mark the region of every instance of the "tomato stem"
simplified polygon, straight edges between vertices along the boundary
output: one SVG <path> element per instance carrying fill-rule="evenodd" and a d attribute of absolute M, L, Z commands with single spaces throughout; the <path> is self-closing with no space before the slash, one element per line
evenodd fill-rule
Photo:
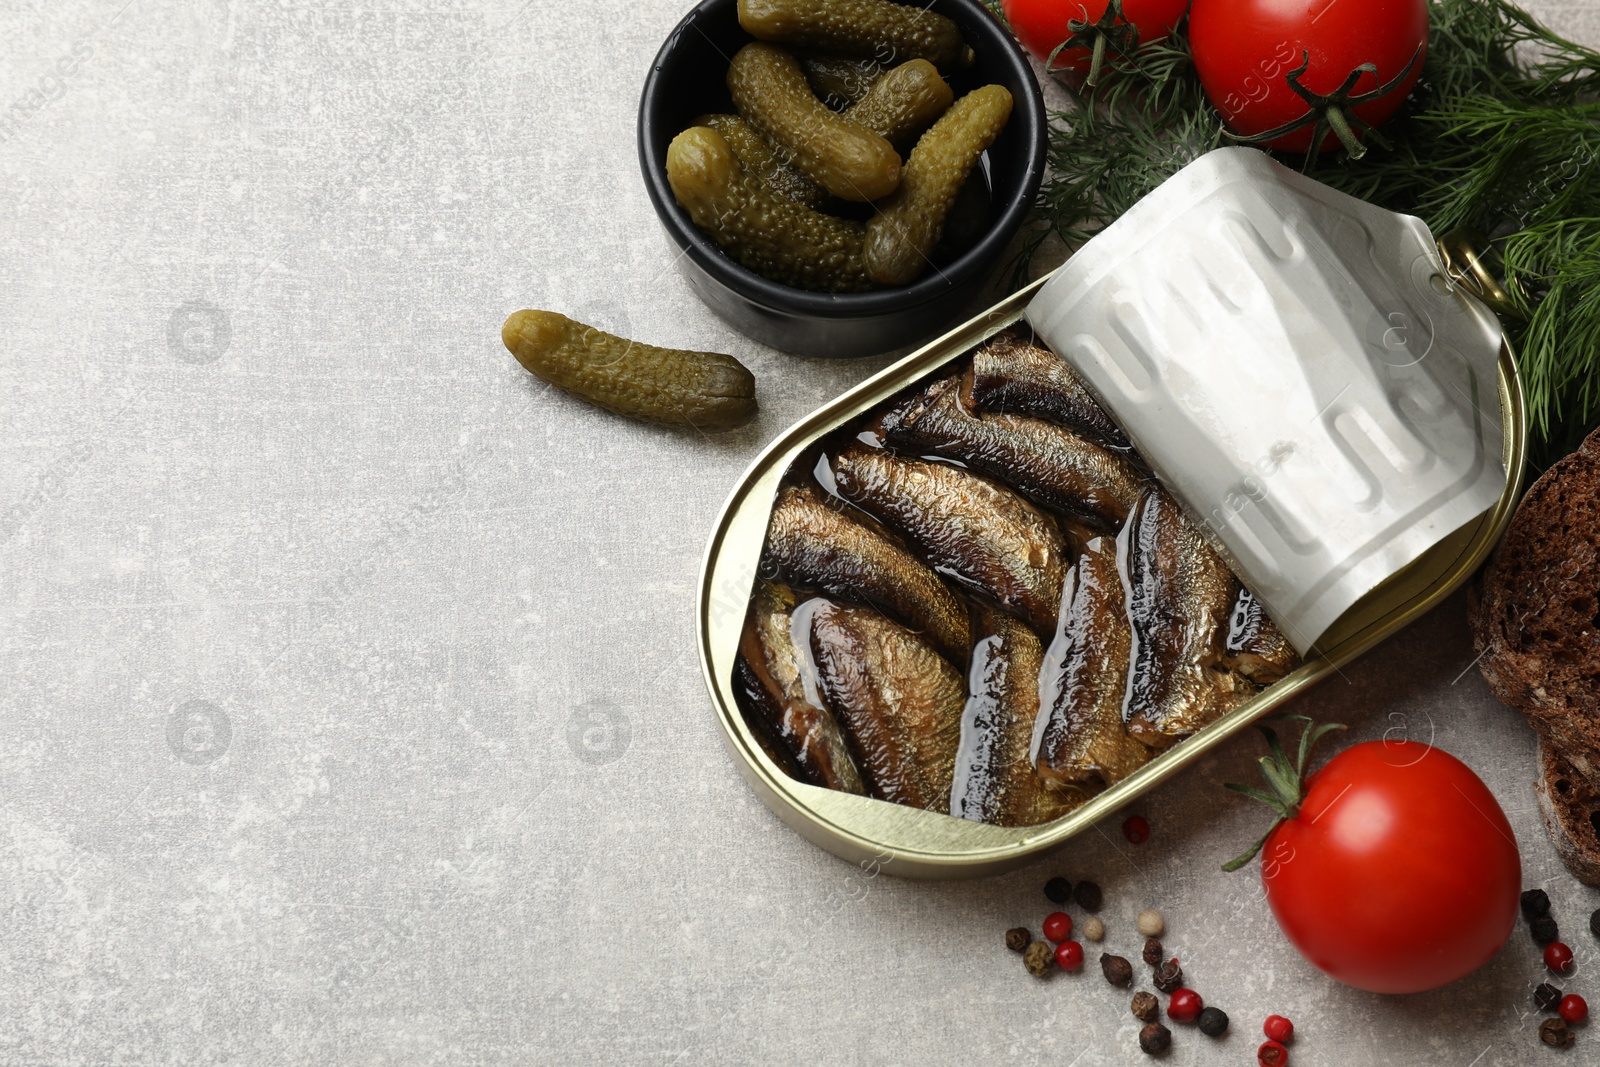
<path fill-rule="evenodd" d="M 1337 136 L 1352 159 L 1358 160 L 1364 157 L 1367 151 L 1341 108 L 1330 106 L 1325 113 L 1326 122 Z"/>
<path fill-rule="evenodd" d="M 1306 115 L 1272 129 L 1251 135 L 1243 135 L 1223 130 L 1229 139 L 1242 144 L 1267 144 L 1308 126 L 1312 127 L 1311 141 L 1302 170 L 1309 173 L 1317 161 L 1323 140 L 1331 129 L 1353 159 L 1361 159 L 1367 152 L 1360 138 L 1363 132 L 1385 147 L 1389 144 L 1374 128 L 1353 112 L 1355 108 L 1390 94 L 1409 76 L 1421 57 L 1423 45 L 1419 44 L 1406 64 L 1394 78 L 1365 93 L 1353 94 L 1355 86 L 1365 74 L 1377 78 L 1377 66 L 1372 63 L 1364 63 L 1352 69 L 1339 88 L 1324 96 L 1311 91 L 1300 81 L 1310 66 L 1309 51 L 1302 50 L 1302 65 L 1286 74 L 1288 86 L 1308 104 Z"/>
<path fill-rule="evenodd" d="M 1086 87 L 1094 88 L 1103 63 L 1106 51 L 1107 39 L 1105 35 L 1096 33 L 1092 52 L 1090 69 L 1084 83 Z"/>
<path fill-rule="evenodd" d="M 1296 759 L 1291 760 L 1274 730 L 1264 724 L 1257 724 L 1269 747 L 1269 754 L 1259 758 L 1258 765 L 1272 792 L 1228 782 L 1225 788 L 1260 801 L 1277 813 L 1277 817 L 1264 835 L 1247 851 L 1222 865 L 1224 871 L 1233 872 L 1251 861 L 1281 824 L 1298 817 L 1304 796 L 1304 783 L 1311 754 L 1318 741 L 1330 732 L 1347 729 L 1344 724 L 1330 723 L 1317 726 L 1310 717 L 1285 714 L 1268 721 L 1291 721 L 1301 723 L 1302 729 Z"/>
<path fill-rule="evenodd" d="M 1255 843 L 1248 851 L 1223 864 L 1221 869 L 1225 872 L 1231 873 L 1241 868 L 1254 859 L 1266 842 L 1285 820 L 1281 818 L 1274 821 L 1265 833 Z"/>
<path fill-rule="evenodd" d="M 1124 18 L 1121 0 L 1110 0 L 1100 18 L 1092 23 L 1082 19 L 1071 19 L 1067 25 L 1069 37 L 1054 48 L 1046 61 L 1046 70 L 1052 73 L 1056 72 L 1055 61 L 1062 51 L 1087 48 L 1091 51 L 1090 67 L 1084 83 L 1084 88 L 1094 88 L 1103 68 L 1108 47 L 1114 49 L 1125 58 L 1131 58 L 1138 45 L 1139 37 L 1137 27 Z"/>

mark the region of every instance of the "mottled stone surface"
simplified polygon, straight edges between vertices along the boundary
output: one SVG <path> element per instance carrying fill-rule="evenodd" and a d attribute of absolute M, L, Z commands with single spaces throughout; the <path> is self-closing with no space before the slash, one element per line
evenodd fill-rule
<path fill-rule="evenodd" d="M 1106 889 L 1106 950 L 1137 957 L 1136 913 L 1156 905 L 1191 982 L 1234 1019 L 1220 1044 L 1178 1025 L 1171 1064 L 1245 1064 L 1269 1011 L 1297 1020 L 1296 1064 L 1519 1065 L 1541 1057 L 1529 993 L 1542 971 L 1525 931 L 1485 970 L 1446 991 L 1399 999 L 1362 994 L 1325 981 L 1286 946 L 1246 874 L 1224 876 L 1216 865 L 1261 831 L 1262 814 L 1219 784 L 1248 777 L 1259 742 L 1247 737 L 1141 803 L 1155 836 L 1129 847 L 1111 823 L 1027 871 L 969 884 L 923 884 L 867 877 L 786 830 L 747 789 L 723 750 L 694 661 L 691 596 L 705 536 L 726 492 L 763 442 L 885 361 L 839 364 L 783 356 L 744 341 L 704 310 L 675 271 L 644 195 L 634 155 L 634 108 L 644 69 L 686 3 L 242 3 L 73 0 L 0 10 L 0 214 L 0 672 L 0 1064 L 970 1063 L 1010 1058 L 1084 1067 L 1138 1056 L 1127 995 L 1092 976 L 1034 981 L 1001 942 L 1008 926 L 1039 924 L 1047 875 L 1095 876 Z M 1353 721 L 1358 739 L 1402 729 L 1462 755 L 1488 780 L 1516 826 L 1529 884 L 1545 886 L 1580 961 L 1572 987 L 1600 999 L 1586 919 L 1600 896 L 1564 875 L 1537 824 L 1530 731 L 1476 676 L 1460 596 L 1305 699 L 1298 710 Z M 626 424 L 539 386 L 500 347 L 499 323 L 520 306 L 547 306 L 648 341 L 734 352 L 758 373 L 764 414 L 749 429 L 711 440 Z M 1556 27 L 1600 43 L 1593 5 L 1536 6 Z M 1593 1062 L 1600 1036 L 1580 1029 L 1573 1062 Z"/>

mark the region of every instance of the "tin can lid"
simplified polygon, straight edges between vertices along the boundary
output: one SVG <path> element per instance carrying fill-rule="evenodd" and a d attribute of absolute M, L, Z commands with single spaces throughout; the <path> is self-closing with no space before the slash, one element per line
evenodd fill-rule
<path fill-rule="evenodd" d="M 1501 328 L 1494 315 L 1448 278 L 1432 235 L 1419 219 L 1386 211 L 1283 167 L 1255 148 L 1223 148 L 1202 156 L 1164 183 L 1075 253 L 1029 305 L 1027 317 L 1038 335 L 1080 373 L 1157 474 L 1203 528 L 1303 655 L 1352 604 L 1453 532 L 1494 506 L 1505 488 L 1498 372 Z"/>

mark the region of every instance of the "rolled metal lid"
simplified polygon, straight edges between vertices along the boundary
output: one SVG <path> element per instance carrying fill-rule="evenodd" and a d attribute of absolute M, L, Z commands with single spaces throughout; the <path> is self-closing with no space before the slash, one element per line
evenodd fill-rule
<path fill-rule="evenodd" d="M 1030 303 L 1026 317 L 1041 337 L 1077 369 L 1170 490 L 1180 499 L 1303 655 L 1355 602 L 1445 538 L 1497 504 L 1506 486 L 1499 390 L 1500 322 L 1449 277 L 1429 229 L 1420 220 L 1380 209 L 1283 167 L 1255 149 L 1225 147 L 1203 156 L 1169 179 L 1077 252 Z"/>

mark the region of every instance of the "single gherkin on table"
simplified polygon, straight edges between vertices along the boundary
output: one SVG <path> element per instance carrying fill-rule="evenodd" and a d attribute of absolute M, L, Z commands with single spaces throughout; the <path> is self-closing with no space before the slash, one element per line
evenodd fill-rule
<path fill-rule="evenodd" d="M 628 340 L 584 325 L 553 311 L 524 310 L 513 313 L 502 327 L 502 341 L 519 363 L 534 376 L 598 407 L 639 420 L 707 431 L 731 430 L 752 420 L 757 410 L 753 375 L 740 362 L 724 354 L 662 348 Z"/>

